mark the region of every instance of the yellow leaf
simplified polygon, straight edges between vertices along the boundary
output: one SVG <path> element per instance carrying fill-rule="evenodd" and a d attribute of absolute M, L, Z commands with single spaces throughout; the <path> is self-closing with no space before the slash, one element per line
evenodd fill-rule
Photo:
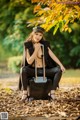
<path fill-rule="evenodd" d="M 33 2 L 31 3 L 39 2 L 39 0 L 30 0 Z"/>
<path fill-rule="evenodd" d="M 71 29 L 70 27 L 68 30 L 70 34 L 72 30 Z"/>
<path fill-rule="evenodd" d="M 34 13 L 39 11 L 41 7 L 40 4 L 34 7 Z"/>

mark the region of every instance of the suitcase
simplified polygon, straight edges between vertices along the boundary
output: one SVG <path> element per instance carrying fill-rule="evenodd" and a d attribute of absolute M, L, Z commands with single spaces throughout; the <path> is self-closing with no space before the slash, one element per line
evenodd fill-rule
<path fill-rule="evenodd" d="M 51 90 L 52 86 L 52 80 L 48 78 L 45 76 L 45 72 L 44 59 L 44 45 L 41 45 L 43 53 L 42 57 L 43 55 L 42 59 L 43 65 L 43 76 L 37 76 L 37 70 L 36 63 L 36 59 L 35 62 L 35 77 L 32 78 L 29 83 L 30 84 L 29 87 L 29 91 L 30 97 L 33 97 L 35 99 L 47 99 L 48 98 L 48 94 Z"/>

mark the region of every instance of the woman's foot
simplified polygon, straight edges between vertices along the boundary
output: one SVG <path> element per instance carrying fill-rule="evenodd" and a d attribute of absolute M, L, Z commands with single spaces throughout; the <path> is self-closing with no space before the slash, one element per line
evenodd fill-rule
<path fill-rule="evenodd" d="M 50 92 L 50 96 L 52 100 L 55 100 L 56 99 L 55 94 L 55 90 L 53 90 Z"/>
<path fill-rule="evenodd" d="M 55 94 L 52 93 L 50 96 L 52 100 L 55 100 L 56 99 Z"/>
<path fill-rule="evenodd" d="M 34 98 L 29 96 L 28 99 L 29 103 L 30 102 L 34 100 Z"/>
<path fill-rule="evenodd" d="M 27 100 L 28 94 L 27 96 L 27 91 L 23 91 L 23 95 L 22 96 L 21 101 L 24 102 Z"/>

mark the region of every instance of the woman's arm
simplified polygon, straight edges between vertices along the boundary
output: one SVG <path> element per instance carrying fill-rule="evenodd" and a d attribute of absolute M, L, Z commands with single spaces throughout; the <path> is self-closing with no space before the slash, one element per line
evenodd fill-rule
<path fill-rule="evenodd" d="M 30 57 L 29 50 L 27 48 L 26 53 L 26 59 L 28 63 L 28 64 L 32 64 L 36 57 L 36 51 L 34 51 L 34 52 Z"/>
<path fill-rule="evenodd" d="M 51 50 L 52 49 L 48 48 L 48 51 L 51 58 L 60 66 L 62 71 L 64 72 L 65 70 L 64 66 L 62 64 L 58 58 L 56 56 Z"/>
<path fill-rule="evenodd" d="M 26 51 L 26 59 L 28 63 L 28 64 L 32 64 L 36 58 L 38 50 L 39 50 L 40 46 L 41 45 L 36 43 L 34 47 L 35 49 L 32 55 L 30 56 L 28 48 Z"/>

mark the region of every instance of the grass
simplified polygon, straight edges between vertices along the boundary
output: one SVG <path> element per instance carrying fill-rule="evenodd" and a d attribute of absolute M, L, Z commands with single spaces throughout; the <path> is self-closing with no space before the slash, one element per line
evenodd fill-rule
<path fill-rule="evenodd" d="M 80 78 L 80 69 L 69 69 L 68 71 L 67 69 L 65 73 L 63 73 L 63 77 L 76 77 Z"/>
<path fill-rule="evenodd" d="M 63 85 L 70 86 L 74 86 L 75 88 L 76 85 L 80 85 L 80 69 L 75 69 L 77 70 L 72 69 L 66 70 L 65 74 L 64 72 L 63 74 L 60 82 L 60 85 L 65 86 Z"/>

